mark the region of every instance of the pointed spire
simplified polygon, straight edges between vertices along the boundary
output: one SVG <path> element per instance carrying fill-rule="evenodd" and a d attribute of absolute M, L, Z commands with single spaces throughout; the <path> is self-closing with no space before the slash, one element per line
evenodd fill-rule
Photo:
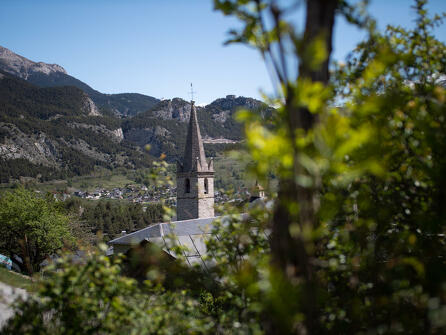
<path fill-rule="evenodd" d="M 191 110 L 187 136 L 186 143 L 185 151 L 183 159 L 183 172 L 198 171 L 208 171 L 208 165 L 206 161 L 205 153 L 197 118 L 197 114 L 195 105 L 195 101 L 191 101 Z"/>

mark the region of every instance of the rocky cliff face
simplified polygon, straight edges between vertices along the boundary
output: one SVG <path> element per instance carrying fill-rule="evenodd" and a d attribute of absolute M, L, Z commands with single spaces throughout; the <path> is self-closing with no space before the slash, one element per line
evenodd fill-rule
<path fill-rule="evenodd" d="M 164 100 L 158 103 L 153 109 L 135 116 L 122 124 L 125 139 L 141 147 L 150 144 L 152 149 L 150 153 L 157 157 L 160 153 L 165 153 L 171 161 L 182 156 L 187 132 L 187 125 L 190 115 L 190 103 L 180 98 L 176 98 L 169 100 Z M 268 114 L 269 107 L 260 101 L 250 98 L 230 96 L 217 100 L 208 105 L 197 108 L 197 115 L 199 120 L 201 133 L 207 144 L 216 145 L 235 144 L 243 138 L 242 126 L 234 120 L 234 114 L 241 108 L 257 110 L 264 115 Z"/>
<path fill-rule="evenodd" d="M 88 95 L 85 95 L 85 97 L 83 107 L 84 111 L 90 116 L 99 116 L 101 115 L 97 107 L 91 98 L 88 97 Z"/>
<path fill-rule="evenodd" d="M 239 109 L 244 108 L 251 110 L 268 108 L 263 102 L 252 98 L 238 97 L 232 95 L 225 98 L 218 99 L 208 105 L 196 108 L 198 113 L 206 113 L 210 115 L 214 121 L 223 124 Z M 190 103 L 180 98 L 173 98 L 164 100 L 155 105 L 150 112 L 150 116 L 165 120 L 176 120 L 182 122 L 188 122 L 190 115 Z"/>
<path fill-rule="evenodd" d="M 222 110 L 233 110 L 239 108 L 246 108 L 251 110 L 262 107 L 266 104 L 258 100 L 252 98 L 244 97 L 238 97 L 233 95 L 229 95 L 224 98 L 220 98 L 214 101 L 206 107 L 210 107 Z"/>
<path fill-rule="evenodd" d="M 189 120 L 191 109 L 191 104 L 182 99 L 178 98 L 174 98 L 170 100 L 163 100 L 152 109 L 152 116 L 165 120 L 177 120 L 181 122 L 186 122 Z"/>
<path fill-rule="evenodd" d="M 35 134 L 26 134 L 13 124 L 0 122 L 0 131 L 7 135 L 2 143 L 0 143 L 0 160 L 6 160 L 25 159 L 34 164 L 43 166 L 60 168 L 66 163 L 60 159 L 61 153 L 67 147 L 79 152 L 95 161 L 108 162 L 114 159 L 108 154 L 100 151 L 99 149 L 92 146 L 85 140 L 78 138 L 62 138 L 55 140 L 42 131 Z"/>
<path fill-rule="evenodd" d="M 57 166 L 57 143 L 47 137 L 45 133 L 41 132 L 34 134 L 26 134 L 13 124 L 9 123 L 0 122 L 0 130 L 5 136 L 2 143 L 0 143 L 0 159 L 8 160 L 15 159 L 26 159 L 35 164 L 40 164 L 46 166 Z"/>
<path fill-rule="evenodd" d="M 40 174 L 43 167 L 47 169 L 47 178 L 65 178 L 70 175 L 89 174 L 98 167 L 107 168 L 122 166 L 132 168 L 145 167 L 149 160 L 143 149 L 147 143 L 151 145 L 151 155 L 158 156 L 163 152 L 171 162 L 183 155 L 191 104 L 179 98 L 161 101 L 141 94 L 130 93 L 107 95 L 94 90 L 84 83 L 68 75 L 61 66 L 34 62 L 16 54 L 5 48 L 0 47 L 0 170 L 0 182 L 7 180 L 15 173 L 15 178 L 24 171 L 29 174 L 23 176 Z M 236 143 L 243 139 L 242 126 L 234 120 L 234 113 L 241 108 L 257 110 L 265 116 L 272 109 L 257 100 L 243 97 L 229 96 L 217 100 L 206 106 L 196 107 L 202 135 L 209 149 L 214 153 L 222 149 L 224 145 Z"/>
<path fill-rule="evenodd" d="M 126 137 L 127 140 L 138 145 L 138 146 L 143 147 L 147 144 L 150 144 L 151 148 L 150 152 L 153 156 L 158 157 L 163 153 L 167 153 L 175 149 L 175 139 L 172 134 L 169 130 L 161 126 L 157 126 L 142 128 L 133 128 L 132 131 L 127 132 Z"/>
<path fill-rule="evenodd" d="M 26 58 L 21 56 L 14 53 L 10 50 L 1 46 L 0 47 L 0 68 L 9 73 L 23 79 L 27 80 L 31 74 L 38 72 L 47 75 L 58 72 L 65 74 L 67 74 L 66 70 L 62 67 L 56 64 L 48 64 L 41 62 L 34 62 Z"/>
<path fill-rule="evenodd" d="M 125 139 L 124 138 L 124 137 L 122 128 L 118 128 L 112 131 L 112 136 L 114 136 L 116 140 L 116 141 L 120 142 Z"/>
<path fill-rule="evenodd" d="M 101 115 L 97 107 L 90 97 L 80 90 L 73 87 L 39 88 L 3 72 L 0 82 L 0 182 L 17 179 L 21 176 L 35 176 L 40 175 L 46 178 L 64 178 L 68 176 L 92 173 L 98 166 L 109 168 L 121 166 L 132 168 L 144 165 L 148 160 L 141 150 L 125 141 L 120 119 L 115 117 Z"/>
<path fill-rule="evenodd" d="M 122 141 L 124 138 L 122 128 L 112 129 L 107 128 L 106 126 L 101 124 L 97 125 L 95 125 L 84 123 L 73 122 L 69 122 L 68 121 L 67 126 L 74 129 L 87 129 L 99 135 L 118 143 Z"/>

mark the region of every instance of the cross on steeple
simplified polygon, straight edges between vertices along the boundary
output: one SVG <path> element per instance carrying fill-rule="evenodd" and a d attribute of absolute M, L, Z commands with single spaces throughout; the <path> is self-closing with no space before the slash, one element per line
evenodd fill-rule
<path fill-rule="evenodd" d="M 193 90 L 193 87 L 192 82 L 190 85 L 191 89 L 189 93 L 191 96 L 191 101 L 194 101 L 194 94 L 197 92 Z"/>

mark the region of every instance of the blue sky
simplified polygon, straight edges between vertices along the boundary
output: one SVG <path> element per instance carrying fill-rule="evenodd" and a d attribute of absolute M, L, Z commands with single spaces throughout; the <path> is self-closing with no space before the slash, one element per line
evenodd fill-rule
<path fill-rule="evenodd" d="M 214 11 L 212 0 L 0 0 L 0 45 L 5 47 L 32 60 L 59 64 L 75 77 L 104 93 L 136 92 L 162 98 L 180 97 L 188 99 L 189 86 L 192 81 L 197 94 L 197 103 L 208 103 L 227 94 L 260 97 L 259 90 L 270 93 L 272 88 L 265 66 L 256 51 L 240 45 L 223 46 L 227 31 L 237 25 L 237 21 Z M 388 23 L 412 26 L 414 16 L 410 8 L 411 0 L 372 0 L 370 10 L 382 28 Z M 354 28 L 339 20 L 335 28 L 334 57 L 340 61 L 364 34 Z M 446 12 L 446 0 L 431 0 L 428 9 L 437 12 Z M 437 37 L 446 41 L 446 27 L 437 30 Z"/>

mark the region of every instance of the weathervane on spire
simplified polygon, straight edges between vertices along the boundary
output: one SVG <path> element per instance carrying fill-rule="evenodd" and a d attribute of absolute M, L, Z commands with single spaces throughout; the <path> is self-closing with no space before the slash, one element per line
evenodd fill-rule
<path fill-rule="evenodd" d="M 194 101 L 194 94 L 197 92 L 193 90 L 193 86 L 191 82 L 190 87 L 191 85 L 191 91 L 189 92 L 191 96 L 191 101 Z"/>

